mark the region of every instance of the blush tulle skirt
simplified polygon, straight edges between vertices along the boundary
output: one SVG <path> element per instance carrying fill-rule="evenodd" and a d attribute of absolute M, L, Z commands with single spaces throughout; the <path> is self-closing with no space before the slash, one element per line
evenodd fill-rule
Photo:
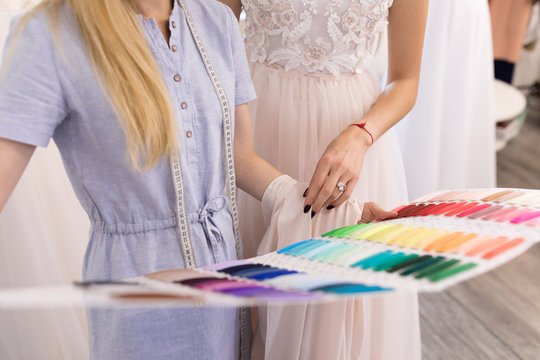
<path fill-rule="evenodd" d="M 309 75 L 256 63 L 251 63 L 251 72 L 258 98 L 250 104 L 255 149 L 258 154 L 284 173 L 301 182 L 309 182 L 318 161 L 329 143 L 351 123 L 360 121 L 380 93 L 380 81 L 372 72 L 337 76 L 323 74 Z M 275 306 L 259 309 L 252 354 L 254 358 L 281 359 L 420 359 L 420 341 L 417 298 L 416 294 L 395 293 L 390 295 L 316 305 Z M 332 210 L 323 210 L 313 218 L 310 229 L 303 235 L 306 239 L 338 227 L 353 224 L 360 218 L 364 201 L 374 201 L 388 210 L 408 201 L 401 155 L 395 134 L 391 129 L 376 141 L 366 154 L 358 182 L 351 198 L 344 205 Z M 263 239 L 266 229 L 262 216 L 261 203 L 245 193 L 240 193 L 238 198 L 245 257 L 271 251 L 303 239 L 281 238 L 271 243 Z M 300 203 L 297 210 L 299 216 L 304 216 Z"/>

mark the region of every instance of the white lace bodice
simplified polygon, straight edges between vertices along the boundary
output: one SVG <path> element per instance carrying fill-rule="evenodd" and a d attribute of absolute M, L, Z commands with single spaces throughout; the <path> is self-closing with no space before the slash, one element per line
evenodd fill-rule
<path fill-rule="evenodd" d="M 246 23 L 246 47 L 250 61 L 279 65 L 288 70 L 294 69 L 311 73 L 330 73 L 335 74 L 360 72 L 364 69 L 376 50 L 380 34 L 387 24 L 388 10 L 394 0 L 241 0 L 247 16 Z"/>

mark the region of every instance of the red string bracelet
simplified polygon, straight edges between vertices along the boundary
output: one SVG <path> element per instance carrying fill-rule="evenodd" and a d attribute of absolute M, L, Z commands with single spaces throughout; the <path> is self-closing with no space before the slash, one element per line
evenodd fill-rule
<path fill-rule="evenodd" d="M 374 141 L 374 139 L 372 135 L 369 130 L 367 130 L 365 126 L 366 126 L 366 122 L 362 122 L 360 123 L 355 123 L 348 125 L 351 126 L 356 126 L 362 129 L 369 135 L 371 139 L 371 144 L 369 145 L 372 145 Z"/>

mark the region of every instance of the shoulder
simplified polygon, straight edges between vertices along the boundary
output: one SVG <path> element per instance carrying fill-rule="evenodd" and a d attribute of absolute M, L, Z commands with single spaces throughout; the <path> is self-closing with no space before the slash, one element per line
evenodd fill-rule
<path fill-rule="evenodd" d="M 58 40 L 58 35 L 65 32 L 72 33 L 76 24 L 74 20 L 74 16 L 69 6 L 65 3 L 56 9 L 48 9 L 39 6 L 15 17 L 11 22 L 9 40 L 23 45 L 27 44 L 37 48 L 45 49 L 50 48 L 53 41 Z"/>
<path fill-rule="evenodd" d="M 192 14 L 192 16 L 204 21 L 205 25 L 212 26 L 216 26 L 223 30 L 224 25 L 228 28 L 230 27 L 233 20 L 236 21 L 234 14 L 228 6 L 216 0 L 184 0 L 185 3 L 188 9 Z"/>

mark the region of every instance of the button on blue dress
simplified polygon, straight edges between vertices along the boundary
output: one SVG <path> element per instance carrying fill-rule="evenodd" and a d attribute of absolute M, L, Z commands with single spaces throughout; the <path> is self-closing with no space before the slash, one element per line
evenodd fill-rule
<path fill-rule="evenodd" d="M 14 45 L 7 62 L 4 58 L 5 73 L 0 79 L 0 137 L 39 146 L 46 146 L 52 137 L 58 146 L 75 191 L 91 222 L 90 238 L 84 261 L 83 280 L 98 280 L 125 278 L 165 269 L 184 267 L 177 229 L 174 188 L 168 158 L 141 174 L 132 168 L 120 123 L 99 84 L 98 75 L 94 72 L 77 23 L 69 6 L 65 5 L 60 12 L 58 38 L 53 37 L 48 17 L 44 13 L 35 16 L 16 40 L 12 34 L 6 43 Z M 171 38 L 168 45 L 153 19 L 140 20 L 169 92 L 181 130 L 181 160 L 186 196 L 186 205 L 197 267 L 237 258 L 229 200 L 225 195 L 225 177 L 223 159 L 222 114 L 215 92 L 185 20 L 184 11 L 175 3 L 170 19 Z M 187 309 L 125 310 L 90 309 L 89 314 L 91 353 L 93 359 L 238 359 L 239 331 L 238 311 L 234 309 L 185 308 Z M 239 105 L 252 100 L 255 96 L 236 19 L 228 7 L 214 0 L 185 0 L 231 104 Z"/>

